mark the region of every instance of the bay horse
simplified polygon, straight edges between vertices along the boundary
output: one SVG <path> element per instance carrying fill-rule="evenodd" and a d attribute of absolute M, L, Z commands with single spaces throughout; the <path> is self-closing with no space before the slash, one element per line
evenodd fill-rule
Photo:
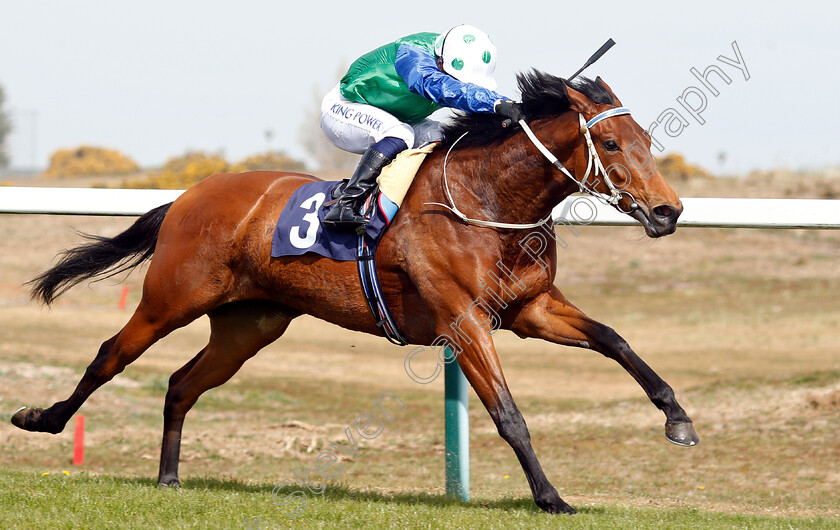
<path fill-rule="evenodd" d="M 666 438 L 683 446 L 700 441 L 687 414 L 677 402 L 673 391 L 613 329 L 588 317 L 568 301 L 554 284 L 558 254 L 553 244 L 544 251 L 545 268 L 529 256 L 522 244 L 529 231 L 516 228 L 541 225 L 560 201 L 580 189 L 597 194 L 640 221 L 649 237 L 657 238 L 674 232 L 683 204 L 658 171 L 645 173 L 638 157 L 650 156 L 650 140 L 604 81 L 579 78 L 571 82 L 537 71 L 517 75 L 529 128 L 502 127 L 498 115 L 461 115 L 446 127 L 444 142 L 425 160 L 390 227 L 382 239 L 375 258 L 383 293 L 401 333 L 413 345 L 432 345 L 443 336 L 452 335 L 460 367 L 499 430 L 520 461 L 538 507 L 552 513 L 575 513 L 546 478 L 532 447 L 528 428 L 508 389 L 492 339 L 481 319 L 497 315 L 497 327 L 563 345 L 588 348 L 618 362 L 642 387 L 653 404 L 665 413 Z M 88 397 L 164 336 L 206 314 L 212 327 L 208 344 L 170 378 L 166 398 L 158 484 L 180 486 L 178 470 L 181 434 L 185 416 L 203 392 L 227 382 L 251 356 L 280 337 L 294 318 L 305 313 L 352 330 L 382 335 L 367 307 L 353 262 L 331 260 L 311 254 L 296 257 L 270 258 L 271 236 L 280 212 L 297 187 L 319 179 L 301 174 L 262 171 L 239 174 L 217 174 L 198 183 L 173 202 L 146 213 L 124 232 L 112 238 L 89 236 L 93 240 L 66 252 L 56 265 L 33 280 L 33 298 L 49 304 L 67 288 L 88 279 L 107 277 L 151 258 L 139 304 L 126 325 L 102 345 L 70 397 L 47 408 L 21 408 L 11 422 L 24 430 L 59 433 Z M 596 168 L 622 166 L 622 184 L 618 187 L 607 172 L 587 181 L 593 161 Z M 481 278 L 498 266 L 509 272 L 491 286 Z M 473 318 L 463 319 L 465 309 L 480 298 L 485 304 L 473 307 Z M 545 153 L 527 135 L 533 134 Z"/>

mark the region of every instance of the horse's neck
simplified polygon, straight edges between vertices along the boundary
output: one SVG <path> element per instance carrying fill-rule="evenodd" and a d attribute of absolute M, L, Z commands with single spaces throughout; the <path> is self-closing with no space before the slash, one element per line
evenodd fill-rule
<path fill-rule="evenodd" d="M 553 167 L 543 155 L 537 151 L 524 134 L 519 134 L 497 146 L 486 148 L 472 148 L 450 154 L 450 160 L 446 172 L 446 181 L 441 181 L 441 187 L 448 186 L 454 202 L 468 217 L 497 222 L 512 223 L 534 223 L 546 218 L 554 207 L 577 189 L 573 182 L 564 177 L 558 180 Z M 572 160 L 574 149 L 571 145 L 554 153 L 568 167 L 574 167 Z"/>

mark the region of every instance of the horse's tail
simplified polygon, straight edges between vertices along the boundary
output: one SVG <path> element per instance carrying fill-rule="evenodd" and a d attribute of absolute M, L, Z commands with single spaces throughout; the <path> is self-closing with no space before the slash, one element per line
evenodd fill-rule
<path fill-rule="evenodd" d="M 29 282 L 32 286 L 31 297 L 49 305 L 62 293 L 79 283 L 88 279 L 96 278 L 100 280 L 111 277 L 135 267 L 152 256 L 164 218 L 173 203 L 168 203 L 152 210 L 141 216 L 127 230 L 112 238 L 86 234 L 81 234 L 90 242 L 63 252 L 58 263 Z"/>

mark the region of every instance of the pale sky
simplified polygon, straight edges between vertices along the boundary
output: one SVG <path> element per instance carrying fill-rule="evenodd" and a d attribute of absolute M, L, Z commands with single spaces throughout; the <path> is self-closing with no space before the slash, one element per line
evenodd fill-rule
<path fill-rule="evenodd" d="M 840 117 L 840 48 L 836 36 L 840 8 L 829 2 L 742 2 L 516 1 L 446 2 L 208 1 L 147 0 L 143 2 L 54 0 L 31 2 L 0 0 L 0 80 L 18 130 L 9 141 L 14 167 L 46 166 L 49 154 L 58 148 L 89 144 L 118 149 L 145 166 L 156 166 L 188 149 L 222 150 L 230 162 L 267 149 L 265 130 L 275 131 L 270 146 L 304 158 L 298 139 L 305 109 L 313 106 L 313 91 L 323 94 L 337 82 L 337 70 L 365 52 L 401 36 L 420 31 L 442 32 L 454 25 L 468 22 L 488 32 L 500 51 L 496 75 L 500 92 L 516 98 L 515 73 L 534 67 L 567 77 L 610 36 L 618 44 L 585 74 L 602 76 L 645 128 L 670 106 L 690 122 L 677 138 L 659 134 L 666 151 L 676 151 L 715 172 L 738 173 L 757 168 L 840 166 L 840 152 L 835 145 Z M 702 72 L 715 63 L 732 79 L 729 85 L 712 76 L 720 95 L 708 93 L 702 126 L 676 101 L 689 86 L 704 88 L 689 70 L 693 67 Z M 732 42 L 736 40 L 750 77 L 717 59 L 721 55 L 735 60 Z"/>

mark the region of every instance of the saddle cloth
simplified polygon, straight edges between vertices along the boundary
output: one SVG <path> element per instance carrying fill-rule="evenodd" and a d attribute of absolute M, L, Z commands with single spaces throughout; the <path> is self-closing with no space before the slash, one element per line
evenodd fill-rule
<path fill-rule="evenodd" d="M 340 261 L 356 261 L 358 236 L 355 232 L 342 232 L 326 229 L 323 225 L 324 217 L 334 204 L 325 207 L 326 202 L 331 202 L 331 192 L 341 182 L 331 181 L 316 181 L 302 186 L 295 191 L 279 217 L 273 234 L 271 257 L 277 257 L 302 255 L 309 252 Z M 370 221 L 364 226 L 364 232 L 369 241 L 376 242 L 384 232 L 397 210 L 396 206 L 382 194 L 377 191 L 370 196 L 364 210 L 370 212 Z M 370 201 L 375 201 L 374 207 L 370 210 Z"/>
<path fill-rule="evenodd" d="M 316 181 L 302 186 L 295 191 L 279 217 L 273 234 L 271 257 L 302 255 L 309 251 L 328 258 L 343 261 L 351 261 L 357 258 L 358 235 L 353 232 L 339 232 L 325 229 L 321 221 L 332 206 L 331 192 L 341 182 L 331 181 Z M 412 181 L 424 159 L 434 148 L 436 144 L 429 144 L 420 148 L 405 150 L 383 170 L 377 181 L 378 189 L 371 194 L 363 210 L 369 213 L 370 220 L 364 228 L 366 243 L 374 248 L 394 217 Z"/>

